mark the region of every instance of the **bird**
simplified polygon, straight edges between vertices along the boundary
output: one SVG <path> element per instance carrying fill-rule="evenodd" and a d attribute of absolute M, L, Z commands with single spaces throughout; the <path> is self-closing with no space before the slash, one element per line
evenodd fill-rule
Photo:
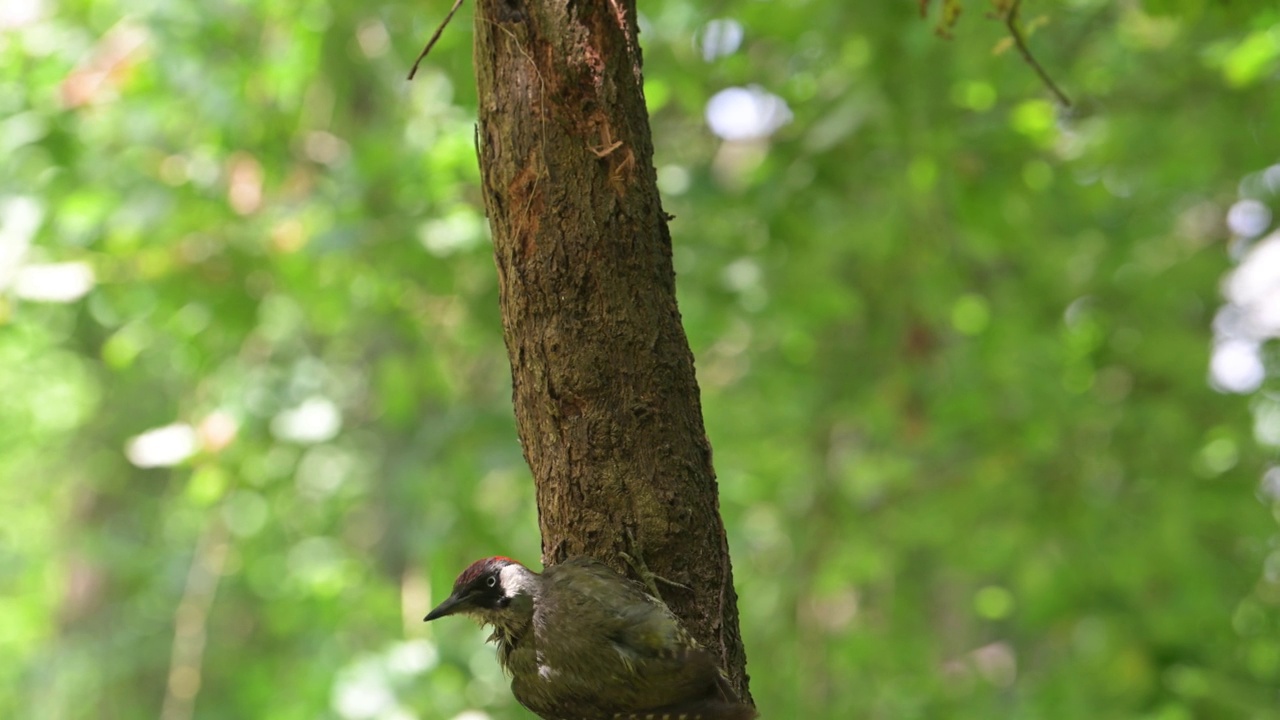
<path fill-rule="evenodd" d="M 754 708 L 740 700 L 710 653 L 699 645 L 660 598 L 598 560 L 584 556 L 572 557 L 537 573 L 509 557 L 495 556 L 475 561 L 457 576 L 450 595 L 426 615 L 425 622 L 459 613 L 493 629 L 487 641 L 496 644 L 499 663 L 511 679 L 512 692 L 519 703 L 544 720 L 749 720 L 758 716 Z"/>

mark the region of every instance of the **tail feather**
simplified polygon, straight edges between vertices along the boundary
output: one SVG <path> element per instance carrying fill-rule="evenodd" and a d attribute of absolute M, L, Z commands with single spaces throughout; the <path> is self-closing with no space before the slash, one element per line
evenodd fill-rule
<path fill-rule="evenodd" d="M 692 703 L 644 711 L 615 714 L 612 720 L 751 720 L 759 715 L 750 705 L 735 702 L 731 703 L 718 700 L 706 700 Z"/>
<path fill-rule="evenodd" d="M 715 675 L 717 692 L 718 692 L 722 701 L 728 704 L 740 704 L 740 699 L 724 673 L 717 668 Z"/>

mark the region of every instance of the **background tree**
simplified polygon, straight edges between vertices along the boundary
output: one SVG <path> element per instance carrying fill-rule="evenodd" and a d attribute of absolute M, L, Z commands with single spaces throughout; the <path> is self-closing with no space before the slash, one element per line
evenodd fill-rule
<path fill-rule="evenodd" d="M 652 0 L 638 14 L 658 182 L 671 223 L 681 313 L 698 370 L 753 669 L 752 691 L 764 717 L 1275 718 L 1274 679 L 1280 671 L 1274 481 L 1265 473 L 1280 443 L 1265 332 L 1271 285 L 1263 238 L 1275 225 L 1278 13 L 1261 3 L 1035 3 L 1021 9 L 1030 44 L 1079 110 L 1063 117 L 1036 75 L 1004 45 L 1008 29 L 971 2 L 945 42 L 912 3 L 701 4 Z M 462 623 L 427 632 L 421 614 L 479 547 L 532 558 L 540 547 L 533 489 L 517 443 L 475 144 L 472 41 L 461 15 L 411 84 L 402 76 L 446 7 L 419 3 L 60 3 L 0 5 L 0 316 L 0 657 L 0 717 L 521 718 L 490 655 Z"/>

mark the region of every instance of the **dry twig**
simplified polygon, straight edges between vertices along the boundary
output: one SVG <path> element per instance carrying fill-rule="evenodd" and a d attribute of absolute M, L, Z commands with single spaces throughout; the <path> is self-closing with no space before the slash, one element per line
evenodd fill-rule
<path fill-rule="evenodd" d="M 1068 108 L 1073 107 L 1071 101 L 1052 79 L 1043 67 L 1032 54 L 1018 25 L 1018 18 L 1022 0 L 1012 0 L 1003 18 L 1011 38 L 1024 60 L 1037 74 L 1045 86 L 1051 91 L 1062 108 Z"/>
<path fill-rule="evenodd" d="M 426 57 L 440 37 L 445 28 L 462 4 L 464 0 L 455 0 L 454 4 L 442 22 L 435 31 L 413 64 L 407 78 L 409 80 L 413 79 L 420 64 Z"/>

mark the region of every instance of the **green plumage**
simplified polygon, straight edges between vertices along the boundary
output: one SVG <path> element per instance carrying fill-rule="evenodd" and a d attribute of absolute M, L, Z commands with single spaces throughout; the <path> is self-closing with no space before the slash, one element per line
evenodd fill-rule
<path fill-rule="evenodd" d="M 536 598 L 530 618 L 530 629 L 500 649 L 500 660 L 513 678 L 512 689 L 518 701 L 543 718 L 611 717 L 614 712 L 663 707 L 716 692 L 719 671 L 706 652 L 694 643 L 665 604 L 644 592 L 639 586 L 592 558 L 575 558 L 551 567 L 542 576 L 543 598 Z"/>
<path fill-rule="evenodd" d="M 748 720 L 756 715 L 753 709 L 739 702 L 710 654 L 696 643 L 662 601 L 595 559 L 578 556 L 551 567 L 539 575 L 504 557 L 476 562 L 459 577 L 451 597 L 427 619 L 462 611 L 495 628 L 489 639 L 497 645 L 499 662 L 512 678 L 512 691 L 519 702 L 545 720 L 662 720 Z"/>

